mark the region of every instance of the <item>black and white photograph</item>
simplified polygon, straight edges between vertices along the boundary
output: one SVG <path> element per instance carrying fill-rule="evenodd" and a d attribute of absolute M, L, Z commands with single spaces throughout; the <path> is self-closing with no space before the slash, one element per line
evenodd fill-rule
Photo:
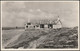
<path fill-rule="evenodd" d="M 2 1 L 1 4 L 1 27 L 2 25 L 1 41 L 2 41 L 1 44 L 2 49 L 27 49 L 25 50 L 30 49 L 36 49 L 34 50 L 39 49 L 78 49 L 79 47 L 79 2 L 77 1 L 73 2 L 75 1 L 54 1 L 50 2 L 44 1 L 36 1 L 32 2 L 26 1 Z"/>

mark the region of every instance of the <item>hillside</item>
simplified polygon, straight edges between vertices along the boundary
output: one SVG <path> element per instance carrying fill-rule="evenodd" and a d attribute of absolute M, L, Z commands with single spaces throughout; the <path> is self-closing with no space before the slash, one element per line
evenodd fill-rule
<path fill-rule="evenodd" d="M 27 48 L 77 48 L 78 46 L 78 27 L 71 28 L 67 28 L 63 27 L 65 28 L 55 29 L 44 29 L 36 30 L 38 29 L 29 30 L 25 31 L 22 33 L 21 34 L 18 38 L 18 39 L 8 44 L 5 48 L 21 48 L 21 47 L 26 49 Z"/>

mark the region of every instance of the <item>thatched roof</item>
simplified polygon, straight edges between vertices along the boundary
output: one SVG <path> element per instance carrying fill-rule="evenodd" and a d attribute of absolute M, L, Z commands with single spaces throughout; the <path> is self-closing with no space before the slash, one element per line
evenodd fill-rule
<path fill-rule="evenodd" d="M 29 22 L 34 25 L 46 24 L 51 24 L 55 25 L 61 20 L 56 19 L 54 20 L 41 20 L 37 21 L 33 22 L 35 21 Z"/>

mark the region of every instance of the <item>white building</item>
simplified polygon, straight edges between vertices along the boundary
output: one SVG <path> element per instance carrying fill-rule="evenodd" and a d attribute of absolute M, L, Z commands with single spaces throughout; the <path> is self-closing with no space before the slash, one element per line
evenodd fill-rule
<path fill-rule="evenodd" d="M 44 23 L 45 22 L 41 22 L 37 24 L 32 24 L 30 21 L 29 19 L 26 25 L 25 23 L 25 29 L 37 29 L 50 28 L 57 29 L 58 28 L 62 28 L 62 22 L 61 22 L 59 17 L 58 16 L 57 20 L 53 21 L 49 21 Z"/>

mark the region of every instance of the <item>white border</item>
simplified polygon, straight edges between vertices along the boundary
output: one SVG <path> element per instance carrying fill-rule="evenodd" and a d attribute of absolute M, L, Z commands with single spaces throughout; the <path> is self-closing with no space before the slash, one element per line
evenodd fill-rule
<path fill-rule="evenodd" d="M 79 6 L 79 1 L 1 1 L 1 50 L 79 50 L 80 46 L 79 48 L 79 37 L 80 39 L 79 35 L 80 37 L 79 32 L 79 22 L 78 25 L 78 48 L 77 49 L 75 48 L 76 49 L 70 48 L 72 49 L 68 48 L 70 49 L 66 48 L 68 49 L 56 49 L 58 48 L 54 49 L 3 49 L 2 46 L 2 2 L 77 2 L 78 4 L 78 8 Z M 79 11 L 78 12 L 78 23 L 79 21 Z M 79 10 L 79 8 L 77 9 Z"/>

